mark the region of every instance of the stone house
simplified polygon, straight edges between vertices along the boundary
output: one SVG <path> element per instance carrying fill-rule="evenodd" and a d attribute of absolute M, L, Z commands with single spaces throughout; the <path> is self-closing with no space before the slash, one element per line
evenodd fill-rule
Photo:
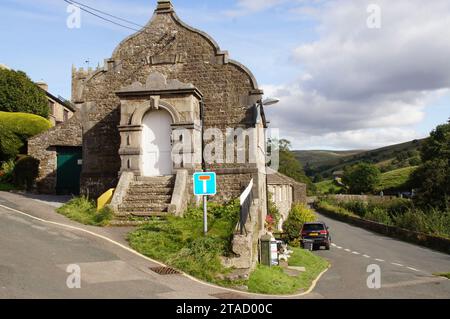
<path fill-rule="evenodd" d="M 67 101 L 60 97 L 57 97 L 49 92 L 48 84 L 44 82 L 37 82 L 36 85 L 42 89 L 45 93 L 48 101 L 49 111 L 49 120 L 52 122 L 53 126 L 60 124 L 69 120 L 74 114 L 75 110 L 73 106 Z"/>
<path fill-rule="evenodd" d="M 278 225 L 278 230 L 282 230 L 282 226 L 288 217 L 291 209 L 294 204 L 306 204 L 307 202 L 306 184 L 300 183 L 289 177 L 280 173 L 267 168 L 268 172 L 267 178 L 268 190 L 271 199 L 282 216 Z"/>
<path fill-rule="evenodd" d="M 266 125 L 263 107 L 256 106 L 263 94 L 251 72 L 243 65 L 230 59 L 226 51 L 222 51 L 214 40 L 206 34 L 187 25 L 178 18 L 170 1 L 158 1 L 157 7 L 149 23 L 140 31 L 123 40 L 101 68 L 84 70 L 72 68 L 72 103 L 77 110 L 72 118 L 29 141 L 29 154 L 40 160 L 40 172 L 36 186 L 39 193 L 84 194 L 94 199 L 111 188 L 116 189 L 111 205 L 119 216 L 150 216 L 171 213 L 182 214 L 188 203 L 196 200 L 192 194 L 191 174 L 202 169 L 216 172 L 219 192 L 212 200 L 221 202 L 237 198 L 253 178 L 254 184 L 253 193 L 261 214 L 265 213 L 266 194 L 265 145 L 264 129 Z M 248 152 L 255 154 L 256 161 L 241 163 L 220 161 L 210 162 L 182 161 L 176 164 L 171 158 L 172 146 L 183 137 L 175 136 L 174 131 L 188 131 L 193 138 L 190 149 L 182 149 L 181 157 L 201 154 L 204 148 L 202 134 L 210 128 L 218 129 L 225 134 L 228 128 L 239 129 L 255 129 L 257 133 L 250 137 Z"/>

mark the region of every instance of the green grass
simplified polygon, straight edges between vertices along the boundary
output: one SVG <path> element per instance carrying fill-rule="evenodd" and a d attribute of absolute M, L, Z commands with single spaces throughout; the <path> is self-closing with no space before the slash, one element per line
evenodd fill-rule
<path fill-rule="evenodd" d="M 239 207 L 238 201 L 223 206 L 210 203 L 208 212 L 209 230 L 207 236 L 203 236 L 203 229 L 202 210 L 197 208 L 190 208 L 184 217 L 168 217 L 164 220 L 156 220 L 150 221 L 128 235 L 128 240 L 132 248 L 147 256 L 158 260 L 203 280 L 223 285 L 235 285 L 222 279 L 220 275 L 228 273 L 231 269 L 226 269 L 222 266 L 220 257 L 228 255 L 230 251 L 230 246 L 234 228 L 238 221 Z"/>
<path fill-rule="evenodd" d="M 448 278 L 446 279 L 450 279 L 450 273 L 435 273 L 434 276 L 443 277 Z"/>
<path fill-rule="evenodd" d="M 270 267 L 259 265 L 255 271 L 251 275 L 248 282 L 248 287 L 250 292 L 266 294 L 278 294 L 282 295 L 289 294 L 294 294 L 308 289 L 321 272 L 323 272 L 330 264 L 324 259 L 308 251 L 298 248 L 293 248 L 294 252 L 289 260 L 289 265 L 305 267 L 306 271 L 301 273 L 297 276 L 291 276 L 285 273 L 282 267 Z"/>
<path fill-rule="evenodd" d="M 377 164 L 379 163 L 390 164 L 392 170 L 410 165 L 405 165 L 408 160 L 404 163 L 398 163 L 394 165 L 393 162 L 399 153 L 411 152 L 414 153 L 418 151 L 424 140 L 418 140 L 405 143 L 383 147 L 379 149 L 367 151 L 353 151 L 345 152 L 323 151 L 294 151 L 298 160 L 305 166 L 308 164 L 308 175 L 313 176 L 321 175 L 324 178 L 328 178 L 332 177 L 333 172 L 342 170 L 347 166 L 351 166 L 357 163 L 366 162 Z"/>
<path fill-rule="evenodd" d="M 0 191 L 9 191 L 18 189 L 13 185 L 8 183 L 7 183 L 0 182 Z"/>
<path fill-rule="evenodd" d="M 108 208 L 104 208 L 99 211 L 97 211 L 95 203 L 85 197 L 78 197 L 71 200 L 67 203 L 61 207 L 57 209 L 57 212 L 73 220 L 86 225 L 101 226 L 107 226 L 112 219 L 113 215 L 112 211 Z"/>
<path fill-rule="evenodd" d="M 378 188 L 378 191 L 384 190 L 395 189 L 407 188 L 407 184 L 411 175 L 417 168 L 416 166 L 407 167 L 387 172 L 382 174 L 380 184 Z"/>
<path fill-rule="evenodd" d="M 314 184 L 316 185 L 317 193 L 326 195 L 327 194 L 336 194 L 341 192 L 342 191 L 342 187 L 339 185 L 333 180 L 327 180 Z"/>

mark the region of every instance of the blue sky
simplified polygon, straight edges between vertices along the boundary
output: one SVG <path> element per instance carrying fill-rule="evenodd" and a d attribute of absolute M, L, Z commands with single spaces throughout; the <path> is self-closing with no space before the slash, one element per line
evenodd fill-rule
<path fill-rule="evenodd" d="M 208 33 L 215 38 L 223 50 L 228 50 L 232 58 L 248 66 L 253 72 L 266 93 L 281 98 L 280 104 L 268 111 L 272 126 L 280 128 L 282 136 L 289 138 L 297 149 L 332 149 L 373 148 L 426 136 L 430 130 L 450 117 L 450 44 L 450 6 L 446 0 L 434 0 L 424 8 L 420 0 L 375 1 L 355 0 L 194 0 L 173 0 L 177 13 L 185 22 Z M 51 93 L 70 98 L 71 72 L 72 63 L 78 67 L 95 66 L 110 56 L 117 44 L 125 37 L 133 32 L 82 13 L 80 29 L 67 29 L 67 4 L 62 0 L 2 0 L 0 7 L 0 62 L 12 68 L 26 71 L 34 81 L 44 80 L 49 84 Z M 151 16 L 157 0 L 78 0 L 83 3 L 144 25 Z M 367 5 L 376 2 L 381 8 L 382 25 L 380 30 L 369 30 L 366 25 Z"/>

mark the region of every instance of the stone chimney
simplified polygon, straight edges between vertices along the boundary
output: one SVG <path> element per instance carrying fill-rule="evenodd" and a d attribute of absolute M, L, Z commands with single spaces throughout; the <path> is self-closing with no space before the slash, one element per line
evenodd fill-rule
<path fill-rule="evenodd" d="M 37 87 L 38 86 L 45 91 L 48 92 L 48 84 L 42 81 L 38 82 L 36 82 Z"/>
<path fill-rule="evenodd" d="M 167 13 L 172 12 L 174 11 L 173 6 L 170 0 L 158 0 L 157 5 L 155 12 L 160 13 Z"/>

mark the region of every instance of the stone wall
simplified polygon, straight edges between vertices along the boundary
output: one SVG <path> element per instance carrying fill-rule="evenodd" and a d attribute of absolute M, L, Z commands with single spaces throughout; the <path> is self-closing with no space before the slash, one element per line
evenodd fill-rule
<path fill-rule="evenodd" d="M 36 190 L 41 193 L 50 194 L 54 194 L 56 191 L 57 173 L 56 175 L 57 163 L 57 146 L 82 146 L 82 132 L 79 114 L 77 114 L 68 121 L 53 128 L 39 135 L 28 140 L 28 154 L 32 156 L 40 161 L 39 168 L 39 175 L 36 184 Z"/>
<path fill-rule="evenodd" d="M 160 5 L 146 28 L 126 39 L 116 48 L 111 59 L 106 60 L 104 68 L 91 72 L 73 70 L 72 101 L 83 108 L 86 115 L 83 121 L 84 136 L 83 137 L 84 163 L 82 175 L 82 189 L 84 193 L 88 192 L 94 197 L 116 184 L 121 165 L 119 156 L 120 136 L 117 128 L 120 118 L 120 101 L 115 92 L 126 86 L 136 82 L 144 83 L 150 73 L 159 72 L 169 79 L 176 79 L 186 83 L 191 83 L 203 93 L 205 128 L 216 127 L 223 129 L 230 127 L 254 127 L 252 104 L 261 98 L 262 92 L 258 89 L 255 79 L 245 67 L 229 59 L 226 52 L 222 52 L 214 41 L 204 33 L 189 27 L 179 20 L 172 9 Z M 236 196 L 240 191 L 241 181 L 248 182 L 249 176 L 243 175 L 227 176 L 219 177 L 219 198 L 227 199 Z M 233 168 L 241 167 L 240 163 L 214 166 Z"/>

